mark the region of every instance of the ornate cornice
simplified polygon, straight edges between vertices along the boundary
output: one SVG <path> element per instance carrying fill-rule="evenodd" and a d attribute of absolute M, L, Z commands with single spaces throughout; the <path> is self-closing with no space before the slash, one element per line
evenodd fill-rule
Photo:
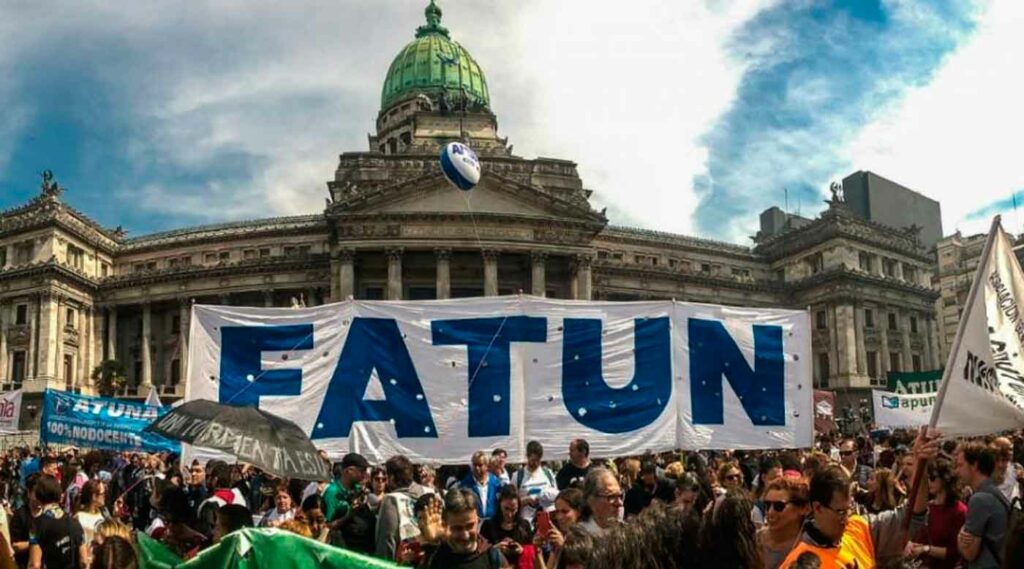
<path fill-rule="evenodd" d="M 329 270 L 330 258 L 329 254 L 312 254 L 299 258 L 274 258 L 256 259 L 208 267 L 200 265 L 184 265 L 152 271 L 135 272 L 105 279 L 100 286 L 104 290 L 113 290 L 166 282 L 172 282 L 202 278 L 226 277 L 253 274 L 262 274 L 273 271 L 290 271 L 314 269 Z"/>
<path fill-rule="evenodd" d="M 328 230 L 326 218 L 321 214 L 282 217 L 242 221 L 187 228 L 151 234 L 125 240 L 119 253 L 139 253 L 171 246 L 186 244 L 190 245 L 254 237 L 323 233 L 326 238 Z"/>
<path fill-rule="evenodd" d="M 914 294 L 927 301 L 933 303 L 941 296 L 940 292 L 933 289 L 899 280 L 889 279 L 842 266 L 830 268 L 804 279 L 796 281 L 790 281 L 786 283 L 788 289 L 795 293 L 822 286 L 837 281 L 841 281 L 845 284 L 850 283 L 858 285 L 870 285 L 903 293 Z"/>
<path fill-rule="evenodd" d="M 760 292 L 779 295 L 787 294 L 787 288 L 777 281 L 744 281 L 727 277 L 716 276 L 657 267 L 637 265 L 620 265 L 598 260 L 593 263 L 592 270 L 595 277 L 602 276 L 625 276 L 638 278 L 671 280 L 683 284 L 691 284 L 753 292 Z"/>
<path fill-rule="evenodd" d="M 665 248 L 670 247 L 676 250 L 680 250 L 718 255 L 746 261 L 764 262 L 764 258 L 753 252 L 750 248 L 730 243 L 693 237 L 684 235 L 639 228 L 609 225 L 597 237 L 598 242 L 594 245 L 599 245 L 601 241 Z"/>

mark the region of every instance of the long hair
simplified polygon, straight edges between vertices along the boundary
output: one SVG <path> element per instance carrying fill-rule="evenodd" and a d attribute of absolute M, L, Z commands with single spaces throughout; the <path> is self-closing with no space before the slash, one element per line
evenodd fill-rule
<path fill-rule="evenodd" d="M 761 569 L 763 565 L 761 550 L 756 541 L 756 530 L 751 515 L 753 504 L 742 490 L 732 489 L 704 513 L 699 539 L 701 555 L 704 561 L 704 568 L 715 569 L 724 567 L 742 569 Z"/>
<path fill-rule="evenodd" d="M 961 499 L 962 489 L 959 479 L 954 469 L 953 463 L 949 459 L 940 457 L 928 464 L 928 476 L 940 479 L 946 491 L 946 499 L 944 505 L 951 506 Z"/>
<path fill-rule="evenodd" d="M 138 565 L 137 555 L 130 541 L 118 536 L 114 536 L 104 539 L 103 543 L 94 550 L 91 569 L 135 569 Z"/>
<path fill-rule="evenodd" d="M 876 488 L 872 496 L 871 505 L 879 511 L 894 510 L 899 504 L 896 487 L 895 476 L 891 470 L 883 468 L 876 468 L 873 472 L 875 479 Z"/>
<path fill-rule="evenodd" d="M 88 510 L 92 503 L 94 496 L 98 494 L 99 489 L 105 484 L 102 481 L 94 479 L 88 481 L 83 485 L 79 494 L 75 499 L 75 504 L 73 508 L 74 512 L 84 511 Z"/>

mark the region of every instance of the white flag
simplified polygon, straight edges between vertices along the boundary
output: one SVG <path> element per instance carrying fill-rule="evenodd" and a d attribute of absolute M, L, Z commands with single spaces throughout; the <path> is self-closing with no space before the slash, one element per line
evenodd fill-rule
<path fill-rule="evenodd" d="M 944 435 L 982 435 L 1024 427 L 1024 312 L 1024 274 L 1013 252 L 1011 241 L 1002 229 L 998 216 L 994 221 L 962 315 L 959 328 L 947 365 L 932 420 Z"/>
<path fill-rule="evenodd" d="M 157 392 L 159 388 L 156 386 L 152 386 L 146 400 L 144 404 L 157 407 L 164 407 L 159 397 Z"/>
<path fill-rule="evenodd" d="M 0 433 L 9 433 L 19 431 L 19 426 L 20 414 L 22 403 L 22 389 L 14 390 L 0 395 Z"/>

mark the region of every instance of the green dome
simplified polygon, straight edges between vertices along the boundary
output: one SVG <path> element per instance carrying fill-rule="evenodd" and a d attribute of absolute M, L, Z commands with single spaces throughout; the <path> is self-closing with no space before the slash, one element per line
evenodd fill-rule
<path fill-rule="evenodd" d="M 432 0 L 425 11 L 427 24 L 418 28 L 415 39 L 401 50 L 389 68 L 382 92 L 381 110 L 385 109 L 395 102 L 417 94 L 439 95 L 447 89 L 457 99 L 461 91 L 467 99 L 489 108 L 489 96 L 485 78 L 480 67 L 464 48 L 450 39 L 448 30 L 440 25 L 442 11 Z"/>

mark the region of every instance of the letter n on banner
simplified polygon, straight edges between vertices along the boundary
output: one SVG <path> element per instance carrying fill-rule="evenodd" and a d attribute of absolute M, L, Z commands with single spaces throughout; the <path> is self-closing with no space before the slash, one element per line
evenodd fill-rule
<path fill-rule="evenodd" d="M 741 350 L 720 321 L 689 318 L 688 325 L 691 399 L 694 424 L 724 424 L 723 375 L 728 381 L 754 426 L 785 426 L 785 383 L 782 327 L 771 325 L 753 325 L 754 349 L 754 367 L 750 367 Z"/>

